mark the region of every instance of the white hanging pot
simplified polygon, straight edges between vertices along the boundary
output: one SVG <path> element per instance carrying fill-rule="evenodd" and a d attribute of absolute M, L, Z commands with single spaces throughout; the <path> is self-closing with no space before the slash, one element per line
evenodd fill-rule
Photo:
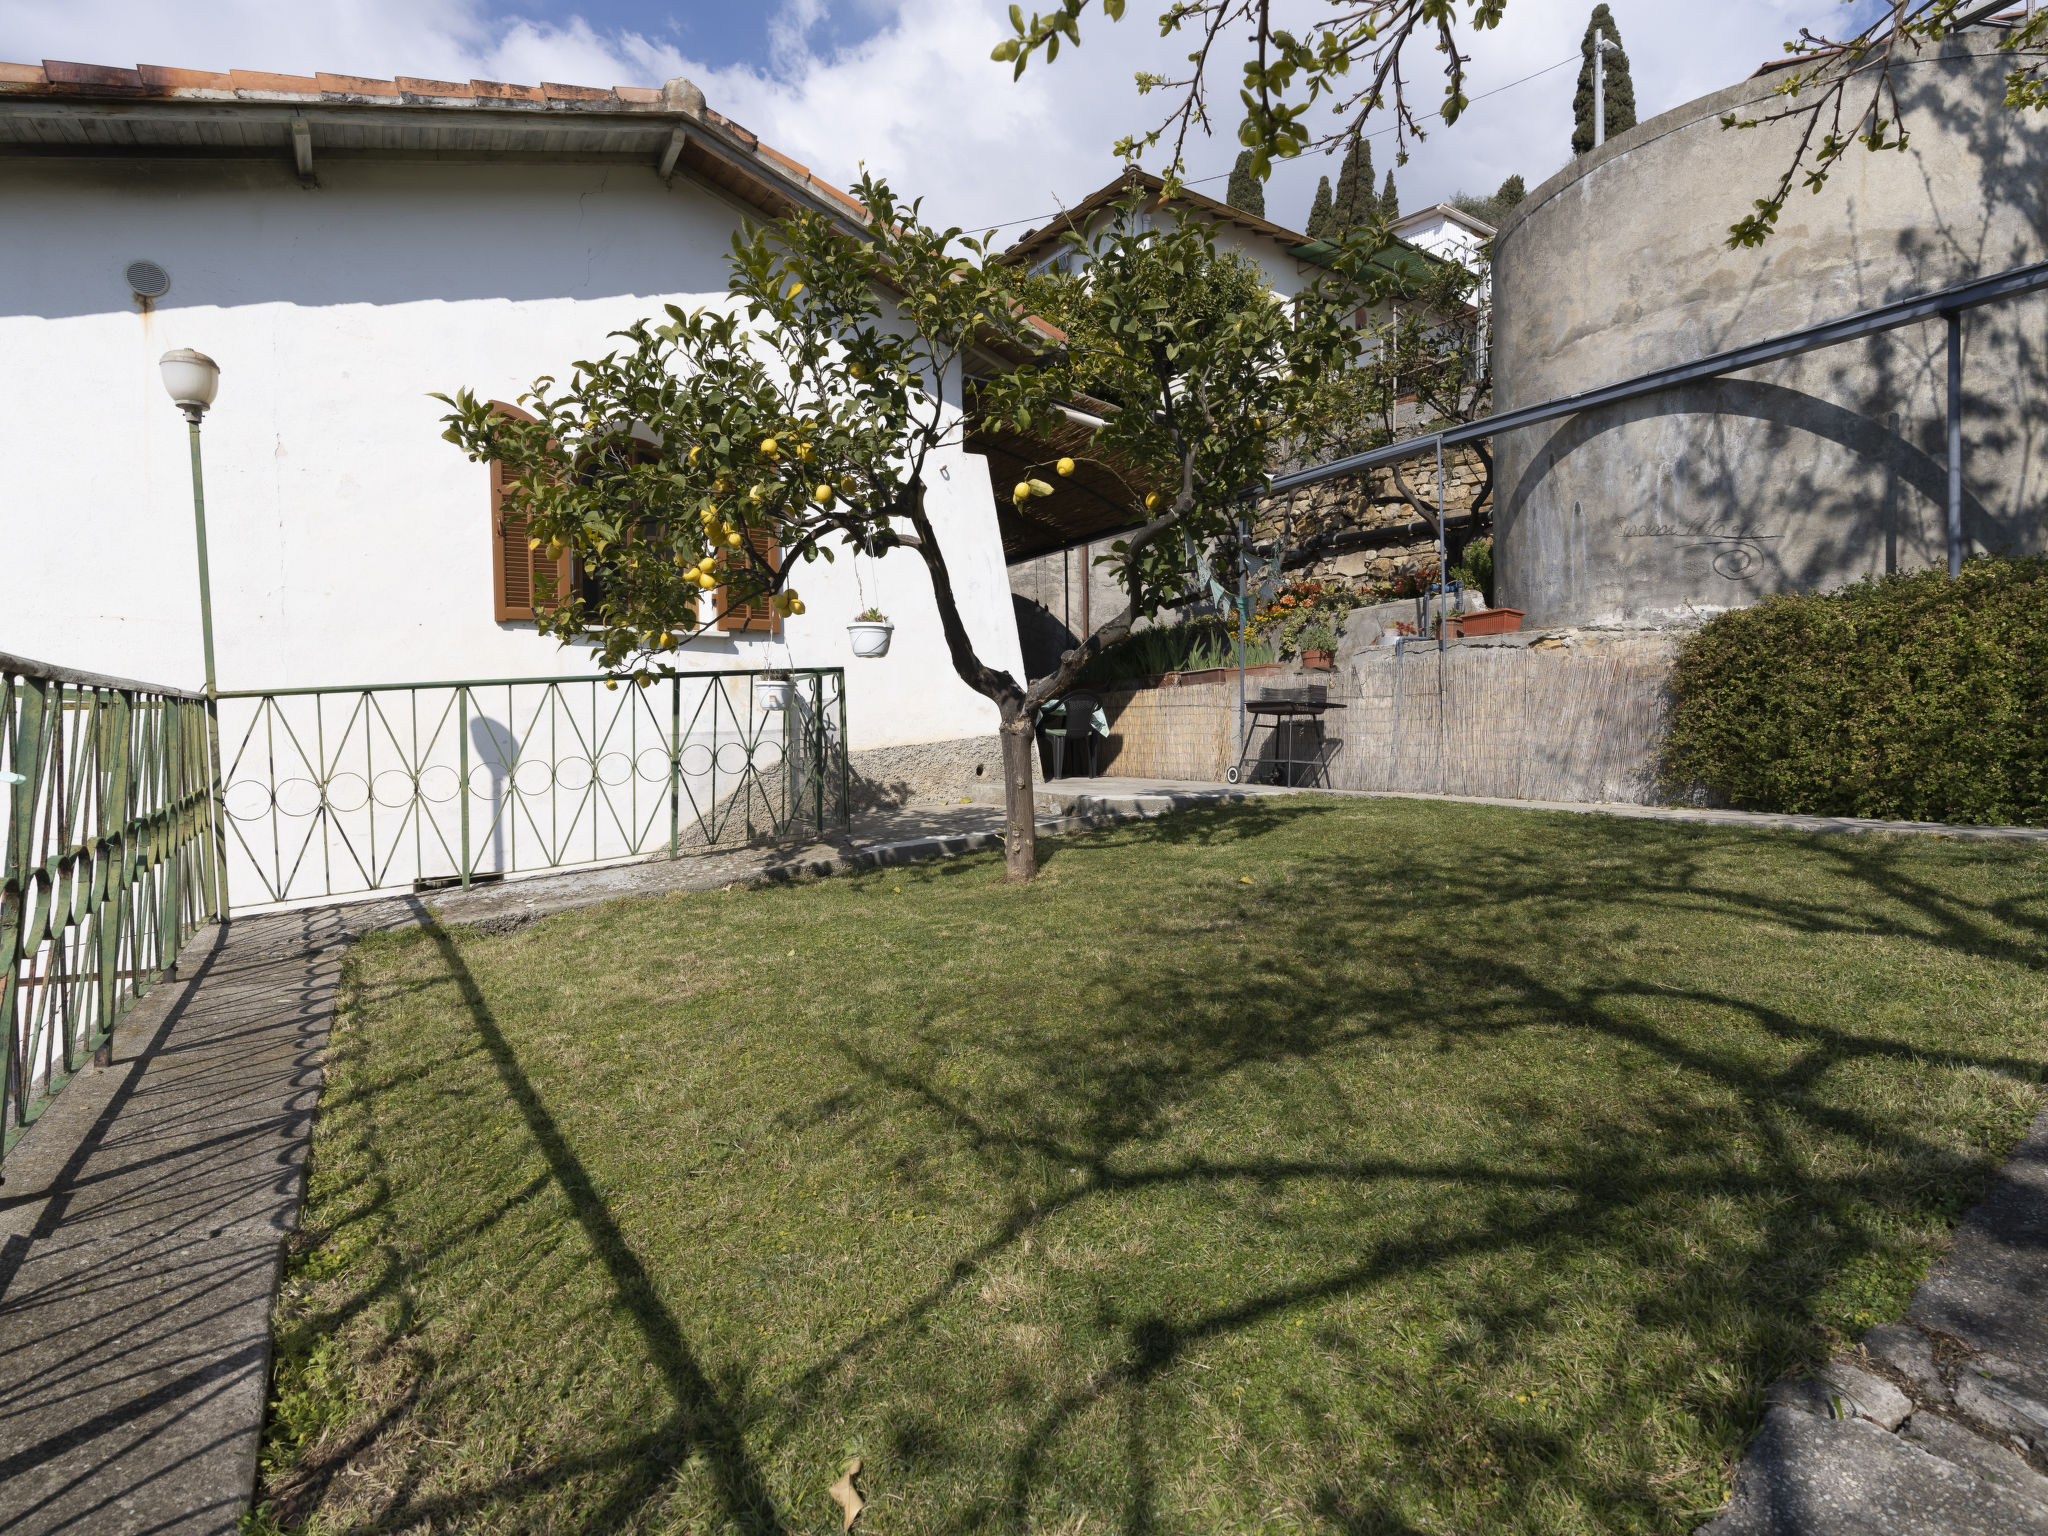
<path fill-rule="evenodd" d="M 853 654 L 860 658 L 879 658 L 888 654 L 893 633 L 893 624 L 887 621 L 856 621 L 849 624 L 848 628 Z"/>
<path fill-rule="evenodd" d="M 787 710 L 792 682 L 786 678 L 756 678 L 754 691 L 756 706 L 760 711 L 773 712 Z"/>

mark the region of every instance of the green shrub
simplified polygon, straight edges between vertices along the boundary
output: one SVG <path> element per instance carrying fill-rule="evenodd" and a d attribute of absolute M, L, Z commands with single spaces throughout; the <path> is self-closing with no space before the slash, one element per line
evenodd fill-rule
<path fill-rule="evenodd" d="M 1942 570 L 1868 580 L 1830 594 L 1783 595 L 1716 617 L 1682 643 L 1672 681 L 1674 705 L 1662 768 L 1667 786 L 1680 793 L 1699 791 L 1743 809 L 1975 823 L 2048 824 L 2048 558 L 1979 558 L 1953 580 Z"/>
<path fill-rule="evenodd" d="M 1099 686 L 1130 678 L 1238 665 L 1237 644 L 1226 619 L 1205 617 L 1144 629 L 1106 647 L 1083 668 L 1079 680 Z M 1254 639 L 1245 646 L 1245 665 L 1262 665 L 1276 660 L 1272 645 Z"/>

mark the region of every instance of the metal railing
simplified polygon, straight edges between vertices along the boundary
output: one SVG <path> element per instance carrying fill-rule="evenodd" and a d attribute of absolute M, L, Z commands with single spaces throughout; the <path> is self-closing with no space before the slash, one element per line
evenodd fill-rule
<path fill-rule="evenodd" d="M 241 906 L 296 903 L 343 895 L 472 883 L 522 872 L 730 846 L 845 825 L 848 802 L 844 678 L 841 669 L 796 669 L 783 674 L 743 671 L 690 673 L 654 679 L 649 687 L 591 676 L 225 692 L 220 693 L 229 884 Z M 781 676 L 788 677 L 786 704 L 772 700 Z"/>
<path fill-rule="evenodd" d="M 121 1016 L 173 968 L 184 939 L 221 910 L 224 887 L 205 698 L 181 690 L 71 670 L 0 653 L 0 916 L 0 1157 L 93 1053 L 103 1050 Z"/>

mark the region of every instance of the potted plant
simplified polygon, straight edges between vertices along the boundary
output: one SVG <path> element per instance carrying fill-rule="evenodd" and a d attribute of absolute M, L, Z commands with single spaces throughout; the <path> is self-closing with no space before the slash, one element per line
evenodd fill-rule
<path fill-rule="evenodd" d="M 893 632 L 893 624 L 879 608 L 869 607 L 861 612 L 848 628 L 853 654 L 861 658 L 880 658 L 888 653 Z"/>
<path fill-rule="evenodd" d="M 786 670 L 767 670 L 759 674 L 755 680 L 754 695 L 757 709 L 768 712 L 784 711 L 788 706 L 791 688 L 790 673 Z"/>
<path fill-rule="evenodd" d="M 1297 639 L 1302 667 L 1307 670 L 1332 670 L 1337 639 L 1334 628 L 1325 620 L 1304 628 Z"/>

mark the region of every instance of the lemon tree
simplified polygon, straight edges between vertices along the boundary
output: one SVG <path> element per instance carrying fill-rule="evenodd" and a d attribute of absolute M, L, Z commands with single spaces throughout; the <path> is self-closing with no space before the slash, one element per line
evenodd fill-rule
<path fill-rule="evenodd" d="M 1002 721 L 1010 875 L 1036 873 L 1032 759 L 1038 706 L 1062 693 L 1095 650 L 1187 587 L 1197 548 L 1227 533 L 1236 499 L 1261 485 L 1272 444 L 1310 396 L 1314 379 L 1357 346 L 1343 301 L 1319 291 L 1285 306 L 1265 295 L 1185 321 L 1159 301 L 1162 276 L 1197 286 L 1219 260 L 1207 225 L 1142 230 L 1133 218 L 1083 250 L 1093 274 L 1076 306 L 1080 344 L 1031 316 L 1016 272 L 999 264 L 989 242 L 930 225 L 883 182 L 865 178 L 854 190 L 869 214 L 861 229 L 807 211 L 735 235 L 727 303 L 640 322 L 612 334 L 613 350 L 574 365 L 568 378 L 540 377 L 520 400 L 531 421 L 502 413 L 467 389 L 447 396 L 446 437 L 475 459 L 499 462 L 506 496 L 540 548 L 577 557 L 590 579 L 537 611 L 544 633 L 596 640 L 600 665 L 630 687 L 674 672 L 677 647 L 740 603 L 801 615 L 803 570 L 848 550 L 914 549 L 927 570 L 950 666 L 966 685 L 996 703 Z M 1166 490 L 1131 491 L 1132 532 L 1112 553 L 1131 601 L 1045 678 L 1021 681 L 976 654 L 925 500 L 924 469 L 932 453 L 960 442 L 973 412 L 997 415 L 1028 430 L 1058 420 L 1082 365 L 1115 407 L 1100 440 Z M 1000 377 L 969 385 L 969 349 L 1012 360 Z M 1037 475 L 998 492 L 1029 499 L 1053 488 Z"/>

